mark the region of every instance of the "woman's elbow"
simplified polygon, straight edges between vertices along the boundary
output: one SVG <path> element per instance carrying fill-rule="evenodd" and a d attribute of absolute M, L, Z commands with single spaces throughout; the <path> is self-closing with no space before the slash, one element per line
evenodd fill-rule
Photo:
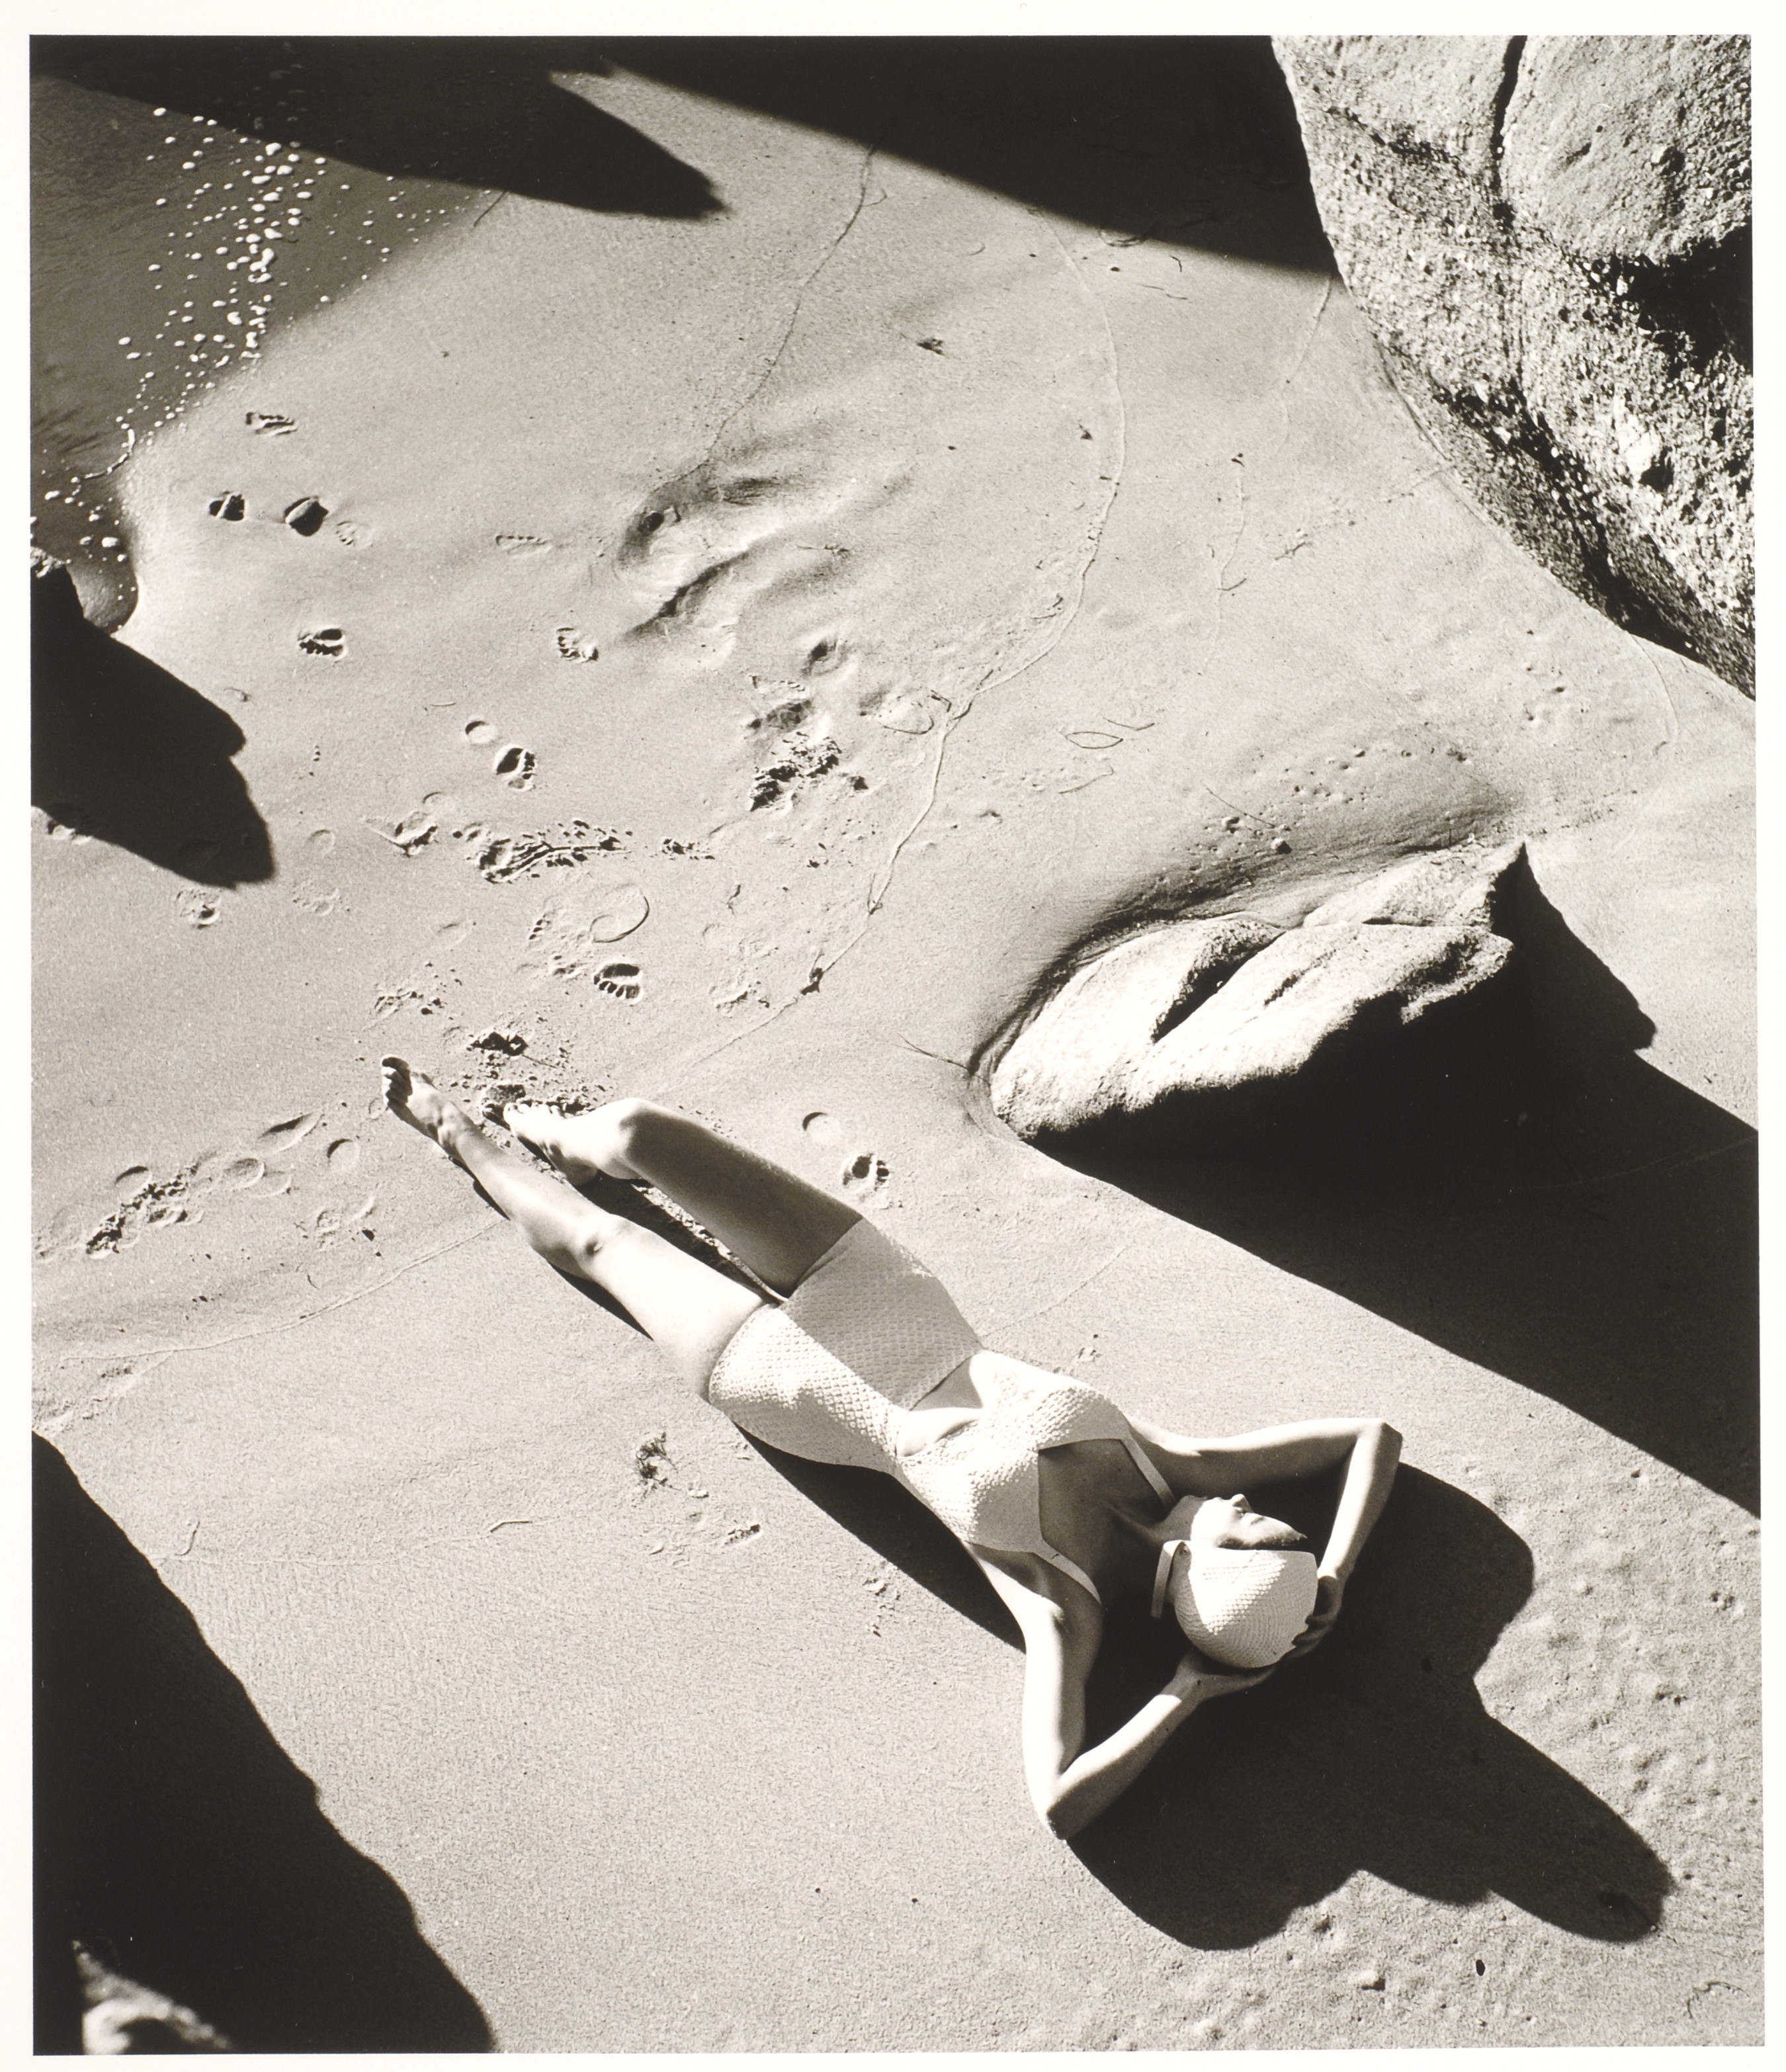
<path fill-rule="evenodd" d="M 1033 1793 L 1033 1801 L 1040 1820 L 1053 1839 L 1064 1842 L 1072 1840 L 1092 1817 L 1091 1811 L 1074 1805 L 1066 1793 L 1057 1790 Z"/>
<path fill-rule="evenodd" d="M 1053 1839 L 1061 1843 L 1071 1840 L 1085 1823 L 1083 1816 L 1075 1816 L 1057 1805 L 1038 1809 L 1043 1824 Z"/>

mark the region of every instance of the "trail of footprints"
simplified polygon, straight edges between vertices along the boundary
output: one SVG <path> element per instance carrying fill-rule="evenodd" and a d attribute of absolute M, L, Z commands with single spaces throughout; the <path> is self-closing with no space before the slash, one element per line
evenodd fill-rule
<path fill-rule="evenodd" d="M 251 509 L 248 496 L 240 491 L 223 490 L 210 497 L 205 508 L 211 519 L 226 524 L 275 523 L 302 539 L 311 539 L 319 533 L 331 516 L 330 508 L 317 493 L 306 492 L 283 502 L 276 512 Z M 322 625 L 299 628 L 294 638 L 300 653 L 315 657 L 337 659 L 347 653 L 345 630 L 339 626 Z M 251 434 L 284 438 L 297 429 L 295 420 L 278 413 L 248 411 L 244 421 Z M 343 547 L 357 548 L 369 543 L 372 530 L 364 521 L 339 517 L 333 528 L 333 538 Z"/>
<path fill-rule="evenodd" d="M 314 538 L 330 520 L 331 511 L 320 495 L 309 491 L 286 501 L 277 512 L 251 510 L 247 495 L 238 490 L 221 490 L 207 500 L 207 516 L 223 523 L 277 522 L 302 539 Z M 345 629 L 331 626 L 301 628 L 295 637 L 300 652 L 311 656 L 335 659 L 347 653 Z M 510 532 L 495 535 L 495 549 L 511 558 L 536 559 L 550 554 L 556 543 L 548 536 L 531 532 Z M 555 628 L 556 650 L 563 659 L 586 663 L 599 659 L 597 639 L 575 625 L 565 624 Z M 251 435 L 284 439 L 298 430 L 296 419 L 281 413 L 249 409 L 243 422 Z M 332 536 L 343 547 L 357 548 L 370 544 L 373 530 L 364 520 L 338 517 Z M 530 752 L 520 749 L 511 770 L 499 772 L 523 789 L 532 771 Z"/>
<path fill-rule="evenodd" d="M 35 1242 L 39 1257 L 78 1256 L 96 1260 L 121 1254 L 155 1231 L 199 1223 L 219 1202 L 236 1194 L 261 1201 L 281 1198 L 318 1182 L 332 1190 L 343 1188 L 360 1166 L 362 1151 L 359 1138 L 349 1133 L 330 1137 L 322 1132 L 324 1115 L 319 1110 L 274 1119 L 252 1141 L 229 1151 L 209 1153 L 159 1178 L 147 1166 L 131 1165 L 114 1175 L 112 1206 L 99 1214 L 71 1205 L 58 1210 Z M 297 1219 L 300 1234 L 326 1247 L 344 1234 L 373 1238 L 367 1221 L 376 1208 L 376 1194 L 367 1194 L 350 1210 L 351 1191 L 335 1194 Z"/>
<path fill-rule="evenodd" d="M 308 492 L 285 503 L 276 514 L 251 511 L 246 495 L 238 491 L 223 491 L 212 496 L 205 506 L 209 517 L 224 523 L 276 522 L 302 538 L 310 539 L 320 532 L 332 514 L 318 495 Z M 330 626 L 301 628 L 295 637 L 300 652 L 312 656 L 338 658 L 347 652 L 345 629 Z M 597 640 L 573 623 L 559 625 L 553 632 L 556 653 L 564 659 L 585 664 L 599 659 Z M 504 533 L 495 536 L 496 549 L 511 557 L 535 558 L 551 553 L 554 542 L 538 534 Z M 334 538 L 344 547 L 358 548 L 371 543 L 372 528 L 363 520 L 342 518 L 333 526 Z M 252 431 L 281 437 L 295 429 L 294 420 L 249 412 L 247 421 Z M 532 752 L 519 749 L 511 751 L 517 759 L 509 770 L 498 771 L 519 788 L 525 788 L 532 769 Z"/>

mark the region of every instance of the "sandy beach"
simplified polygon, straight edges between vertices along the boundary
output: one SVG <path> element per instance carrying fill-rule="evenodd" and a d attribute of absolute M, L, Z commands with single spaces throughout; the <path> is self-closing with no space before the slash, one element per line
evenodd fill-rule
<path fill-rule="evenodd" d="M 80 2016 L 66 1938 L 245 2049 L 767 2051 L 1757 2043 L 1761 2038 L 1752 702 L 1573 598 L 1468 503 L 1392 388 L 1320 233 L 1290 101 L 1264 42 L 811 44 L 38 42 L 35 541 L 70 569 L 34 582 L 35 1203 L 42 1658 L 102 1695 L 53 1701 L 68 1899 L 39 1991 L 65 2038 Z M 409 1056 L 481 1115 L 509 1097 L 667 1101 L 846 1197 L 937 1269 L 985 1339 L 1186 1433 L 1368 1412 L 1405 1435 L 1404 1468 L 1328 1646 L 1187 1728 L 1127 1798 L 1068 1847 L 1036 1822 L 1018 1759 L 1016 1630 L 946 1531 L 889 1480 L 773 1454 L 671 1382 L 648 1341 L 551 1272 L 380 1100 L 384 1053 Z M 1529 1033 L 1474 1070 L 1421 1134 L 1336 1156 L 1178 1157 L 1026 1144 L 994 1112 L 987 1078 L 1001 1039 L 1086 944 L 1188 912 L 1285 927 L 1417 851 L 1525 843 Z M 1094 1703 L 1112 1720 L 1172 1663 L 1141 1632 Z"/>

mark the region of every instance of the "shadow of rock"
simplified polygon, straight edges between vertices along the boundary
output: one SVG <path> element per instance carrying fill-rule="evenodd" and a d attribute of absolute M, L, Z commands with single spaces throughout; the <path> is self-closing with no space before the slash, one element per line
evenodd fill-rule
<path fill-rule="evenodd" d="M 277 1745 L 240 1684 L 211 1651 L 191 1614 L 81 1486 L 56 1449 L 34 1438 L 34 1560 L 36 1932 L 40 1980 L 39 2052 L 79 2051 L 78 2017 L 66 1955 L 76 1940 L 107 1968 L 196 2013 L 239 2049 L 255 2051 L 487 2051 L 492 2038 L 475 2001 L 420 1934 L 409 1903 L 388 1874 L 344 1840 L 319 1810 L 315 1787 Z"/>
<path fill-rule="evenodd" d="M 57 567 L 31 580 L 31 798 L 61 832 L 113 843 L 190 881 L 224 887 L 265 881 L 274 874 L 269 832 L 232 759 L 246 744 L 242 732 L 229 717 L 170 672 L 86 622 L 68 571 Z"/>
<path fill-rule="evenodd" d="M 32 69 L 98 92 L 148 101 L 383 172 L 447 179 L 592 210 L 676 218 L 702 217 L 722 206 L 705 177 L 627 125 L 552 81 L 548 69 L 600 72 L 609 69 L 592 47 L 523 38 L 347 37 L 41 36 L 32 39 Z"/>
<path fill-rule="evenodd" d="M 1197 1158 L 1168 1142 L 1136 1150 L 1062 1136 L 1037 1147 L 1563 1405 L 1751 1511 L 1759 1506 L 1759 1238 L 1755 1132 L 1636 1055 L 1653 1028 L 1628 990 L 1571 931 L 1527 872 L 1518 888 L 1517 936 L 1533 1035 L 1463 1086 L 1449 1108 L 1416 1141 L 1343 1159 L 1267 1161 Z"/>
<path fill-rule="evenodd" d="M 1529 1596 L 1532 1565 L 1525 1544 L 1487 1507 L 1443 1482 L 1405 1466 L 1349 1589 L 1342 1622 L 1320 1651 L 1250 1692 L 1209 1707 L 1161 1753 L 1136 1786 L 1073 1845 L 1085 1865 L 1130 1909 L 1178 1941 L 1202 1949 L 1244 1949 L 1280 1930 L 1292 1912 L 1329 1896 L 1360 1870 L 1449 1906 L 1465 1906 L 1496 1893 L 1566 1933 L 1608 1941 L 1630 1942 L 1657 1930 L 1673 1879 L 1646 1843 L 1592 1793 L 1485 1712 L 1472 1682 L 1500 1632 Z M 1090 1731 L 1105 1733 L 1168 1674 L 1176 1647 L 1156 1629 L 1131 1637 L 1115 1622 L 1090 1695 Z M 1295 1493 L 1248 1494 L 1299 1524 Z"/>
<path fill-rule="evenodd" d="M 1287 267 L 1332 273 L 1334 262 L 1316 212 L 1293 105 L 1265 37 L 782 37 L 602 39 L 600 48 L 617 64 L 648 76 L 874 146 L 1031 205 L 1094 225 L 1116 246 L 1143 239 Z"/>

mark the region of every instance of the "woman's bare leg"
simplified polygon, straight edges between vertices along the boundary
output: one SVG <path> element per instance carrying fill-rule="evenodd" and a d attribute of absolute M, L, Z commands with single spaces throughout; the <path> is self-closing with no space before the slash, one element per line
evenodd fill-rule
<path fill-rule="evenodd" d="M 784 1293 L 792 1289 L 811 1268 L 860 1218 L 856 1211 L 825 1191 L 679 1113 L 643 1100 L 626 1098 L 585 1114 L 567 1116 L 544 1106 L 509 1106 L 503 1116 L 507 1126 L 574 1182 L 598 1172 L 618 1179 L 647 1182 L 674 1199 L 766 1285 Z"/>
<path fill-rule="evenodd" d="M 382 1060 L 387 1102 L 394 1113 L 437 1144 L 476 1181 L 540 1255 L 563 1272 L 593 1281 L 614 1296 L 696 1389 L 704 1392 L 714 1362 L 746 1317 L 762 1305 L 762 1298 L 655 1234 L 594 1205 L 565 1181 L 544 1174 L 489 1137 L 424 1075 L 395 1057 Z"/>

